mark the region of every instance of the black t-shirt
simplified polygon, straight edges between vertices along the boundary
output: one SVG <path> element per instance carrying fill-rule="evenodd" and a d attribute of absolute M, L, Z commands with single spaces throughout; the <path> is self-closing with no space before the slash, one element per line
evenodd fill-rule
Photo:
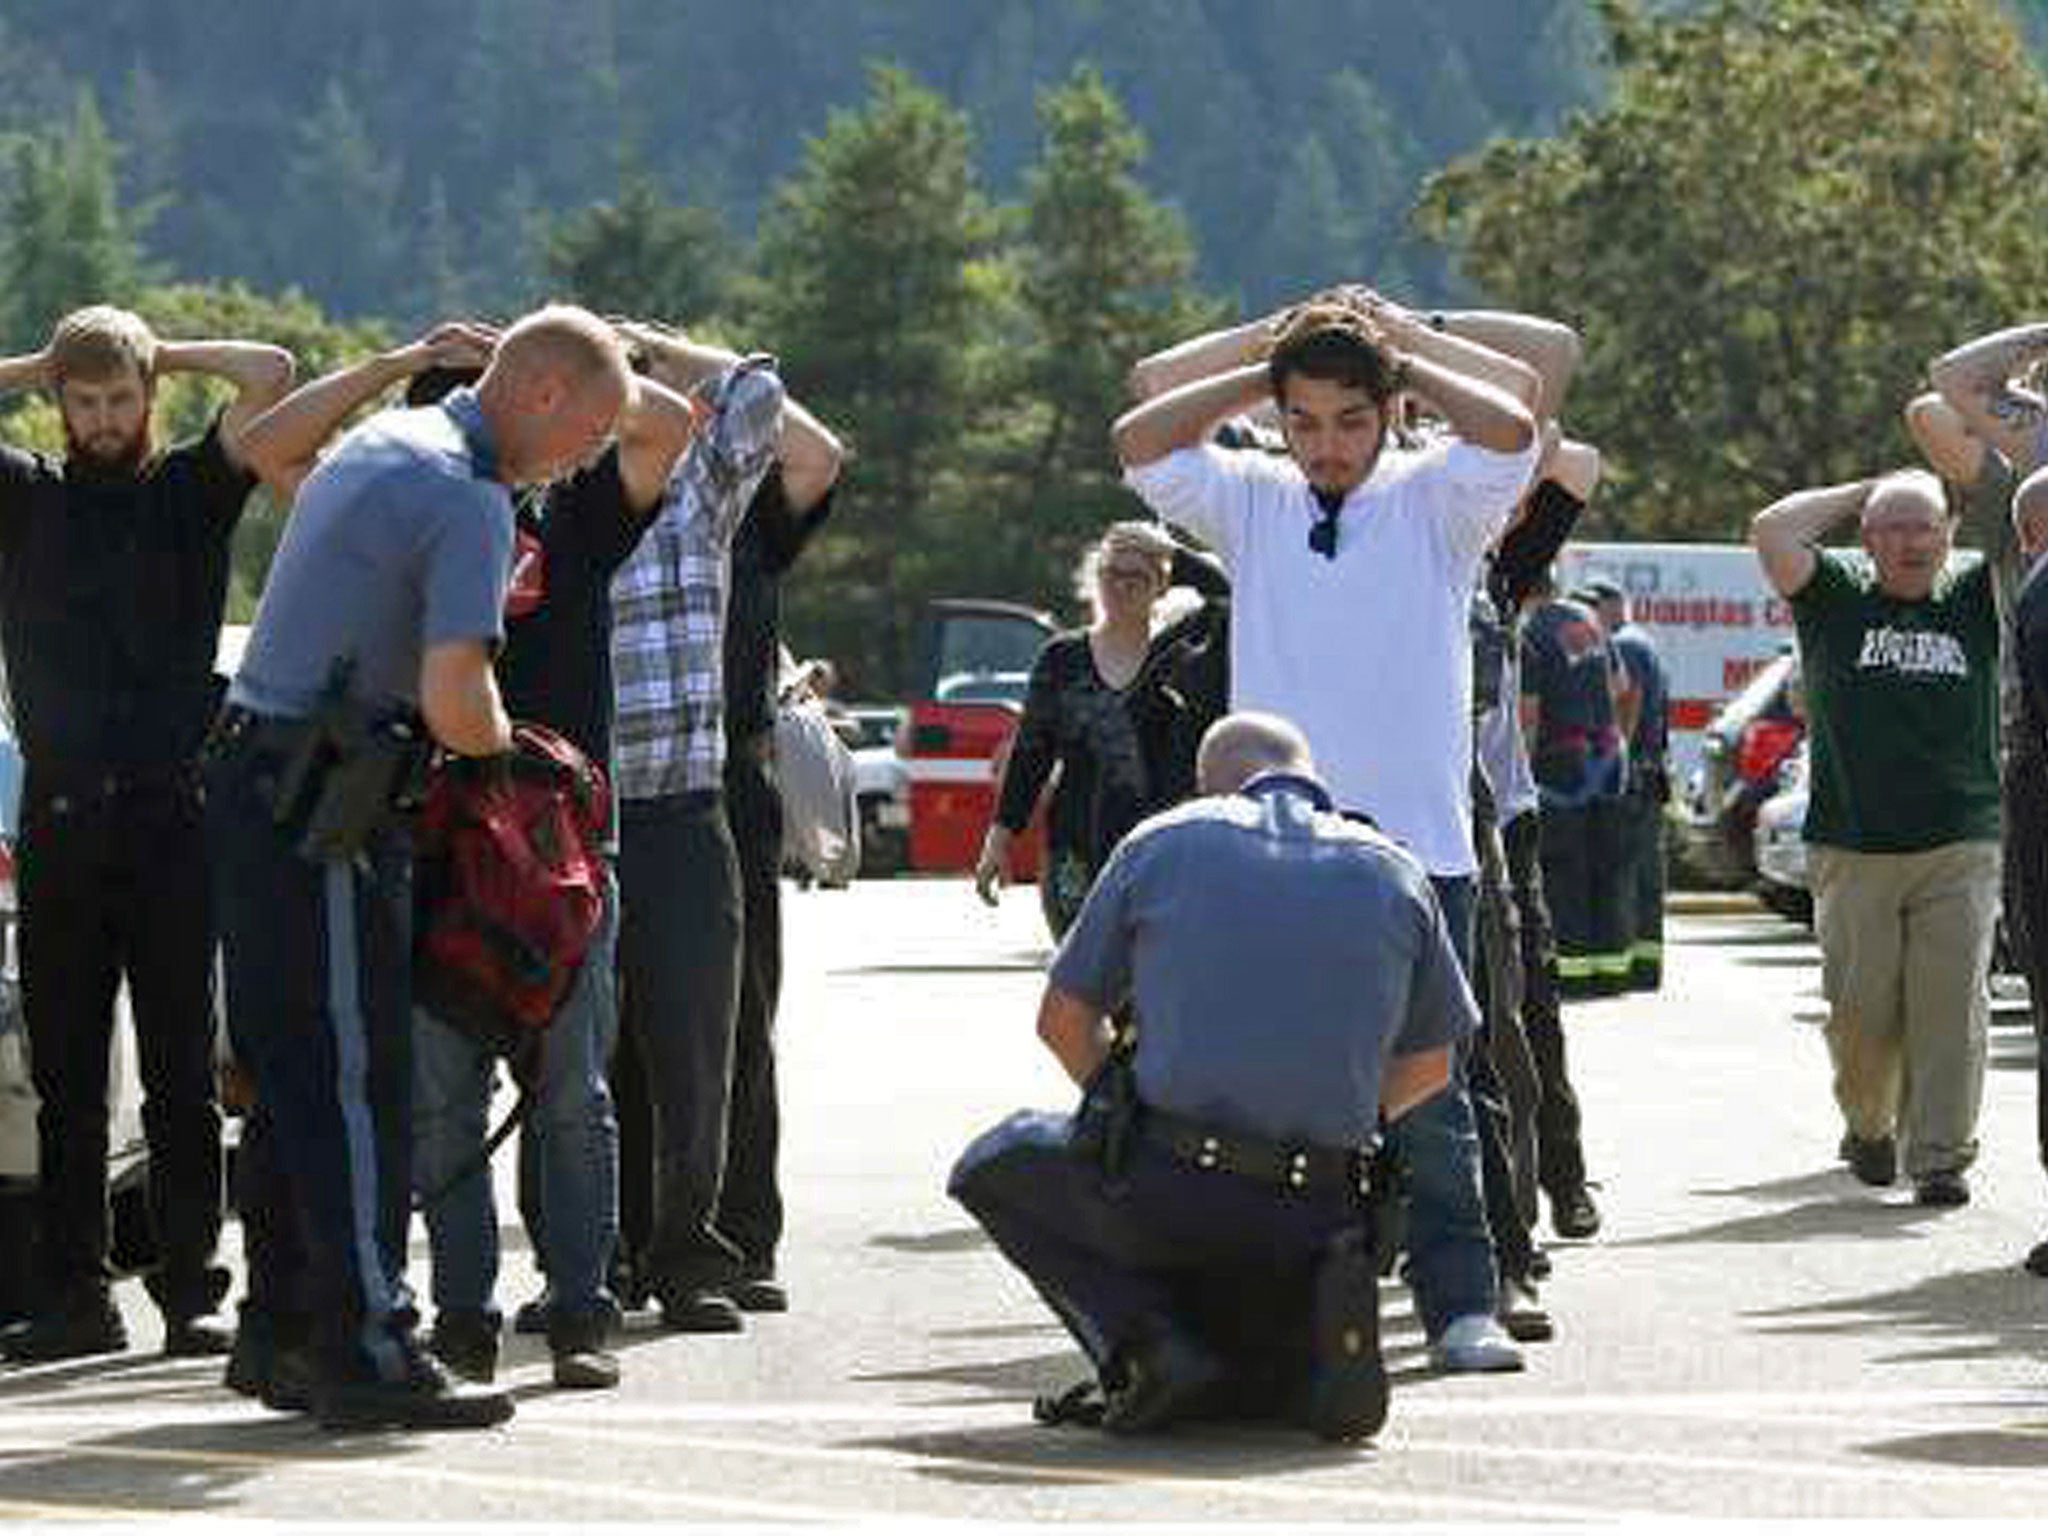
<path fill-rule="evenodd" d="M 726 737 L 731 744 L 747 741 L 773 726 L 781 610 L 781 580 L 831 513 L 832 492 L 802 514 L 788 506 L 779 466 L 762 481 L 734 537 L 727 606 L 723 661 Z"/>
<path fill-rule="evenodd" d="M 217 695 L 214 668 L 227 591 L 232 535 L 256 477 L 227 458 L 217 420 L 202 437 L 163 452 L 132 475 L 100 476 L 69 462 L 0 445 L 0 629 L 16 723 L 31 781 L 55 790 L 75 775 L 164 771 L 191 761 L 203 740 Z"/>
<path fill-rule="evenodd" d="M 506 617 L 506 642 L 495 666 L 506 708 L 514 718 L 540 724 L 561 734 L 599 765 L 610 764 L 613 706 L 610 654 L 610 581 L 656 516 L 660 502 L 639 512 L 629 507 L 615 446 L 591 467 L 522 500 L 518 512 L 518 540 Z"/>

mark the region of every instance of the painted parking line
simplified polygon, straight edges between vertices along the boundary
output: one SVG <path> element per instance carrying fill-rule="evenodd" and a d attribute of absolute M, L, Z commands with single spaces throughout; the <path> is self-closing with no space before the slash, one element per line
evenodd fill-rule
<path fill-rule="evenodd" d="M 1084 1486 L 1127 1488 L 1149 1492 L 1208 1496 L 1222 1500 L 1339 1507 L 1358 1513 L 1389 1509 L 1418 1510 L 1449 1518 L 1510 1517 L 1604 1524 L 1619 1520 L 1654 1518 L 1666 1512 L 1656 1509 L 1631 1510 L 1610 1504 L 1568 1505 L 1529 1499 L 1446 1494 L 1351 1483 L 1340 1486 L 1276 1475 L 1262 1479 L 1210 1477 L 1161 1466 L 1092 1467 L 1064 1464 L 1052 1457 L 971 1453 L 937 1447 L 904 1450 L 862 1446 L 824 1446 L 716 1435 L 610 1431 L 604 1437 L 610 1442 L 648 1448 L 748 1455 L 816 1464 L 846 1464 L 880 1470 L 917 1471 L 939 1466 L 1030 1472 L 1035 1478 Z M 1354 1477 L 1378 1459 L 1370 1450 L 1348 1454 L 1334 1449 L 1329 1453 L 1343 1475 Z M 578 1433 L 568 1424 L 545 1423 L 534 1427 L 545 1433 Z"/>

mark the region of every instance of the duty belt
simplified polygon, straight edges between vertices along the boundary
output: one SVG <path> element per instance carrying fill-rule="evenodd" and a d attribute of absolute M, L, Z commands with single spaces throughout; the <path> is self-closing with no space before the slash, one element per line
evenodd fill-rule
<path fill-rule="evenodd" d="M 1301 1193 L 1337 1191 L 1364 1196 L 1371 1188 L 1370 1157 L 1362 1150 L 1309 1144 L 1276 1142 L 1190 1119 L 1149 1106 L 1139 1115 L 1140 1137 L 1167 1150 L 1178 1160 L 1201 1170 L 1236 1174 L 1283 1190 Z"/>
<path fill-rule="evenodd" d="M 289 755 L 304 741 L 310 723 L 302 719 L 260 714 L 241 705 L 229 704 L 219 710 L 202 751 L 206 758 L 215 759 L 243 752 Z"/>

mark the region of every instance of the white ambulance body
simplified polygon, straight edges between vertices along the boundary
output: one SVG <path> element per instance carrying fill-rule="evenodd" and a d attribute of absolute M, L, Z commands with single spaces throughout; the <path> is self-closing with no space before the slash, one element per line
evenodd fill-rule
<path fill-rule="evenodd" d="M 1631 618 L 1654 638 L 1670 678 L 1671 775 L 1675 784 L 1686 785 L 1699 756 L 1701 733 L 1719 707 L 1745 685 L 1756 670 L 1782 652 L 1794 637 L 1790 605 L 1768 586 L 1753 550 L 1742 544 L 1574 543 L 1562 550 L 1557 565 L 1559 589 L 1567 593 L 1594 576 L 1606 576 L 1626 591 Z"/>

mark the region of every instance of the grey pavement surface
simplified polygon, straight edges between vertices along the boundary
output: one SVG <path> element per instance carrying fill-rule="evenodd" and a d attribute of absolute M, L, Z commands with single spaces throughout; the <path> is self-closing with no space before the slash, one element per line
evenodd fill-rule
<path fill-rule="evenodd" d="M 334 1439 L 225 1395 L 214 1364 L 155 1357 L 156 1325 L 133 1282 L 120 1287 L 138 1345 L 129 1355 L 0 1374 L 0 1518 L 234 1517 L 300 1521 L 931 1521 L 1590 1522 L 1658 1516 L 2035 1516 L 2048 1502 L 2047 1286 L 2017 1264 L 2048 1227 L 2048 1187 L 2033 1160 L 2032 1034 L 2010 1013 L 1996 1027 L 1975 1203 L 1949 1214 L 1914 1209 L 1905 1190 L 1864 1190 L 1835 1165 L 1814 951 L 1801 932 L 1738 901 L 1697 903 L 1676 917 L 1666 992 L 1571 1009 L 1571 1049 L 1606 1226 L 1592 1243 L 1554 1244 L 1557 1335 L 1518 1377 L 1432 1376 L 1404 1291 L 1387 1292 L 1393 1416 L 1375 1447 L 1335 1451 L 1281 1430 L 1217 1429 L 1134 1443 L 1030 1424 L 1029 1399 L 1080 1374 L 1066 1338 L 942 1193 L 949 1160 L 971 1134 L 1015 1105 L 1064 1105 L 1071 1095 L 1031 1032 L 1043 943 L 1030 890 L 986 912 L 959 882 L 895 881 L 789 895 L 789 979 L 782 1032 L 793 1310 L 731 1338 L 672 1336 L 637 1317 L 621 1345 L 627 1379 L 616 1393 L 556 1393 L 537 1340 L 510 1345 L 519 1416 L 491 1433 Z M 534 1286 L 524 1240 L 508 1225 L 507 1308 Z"/>

